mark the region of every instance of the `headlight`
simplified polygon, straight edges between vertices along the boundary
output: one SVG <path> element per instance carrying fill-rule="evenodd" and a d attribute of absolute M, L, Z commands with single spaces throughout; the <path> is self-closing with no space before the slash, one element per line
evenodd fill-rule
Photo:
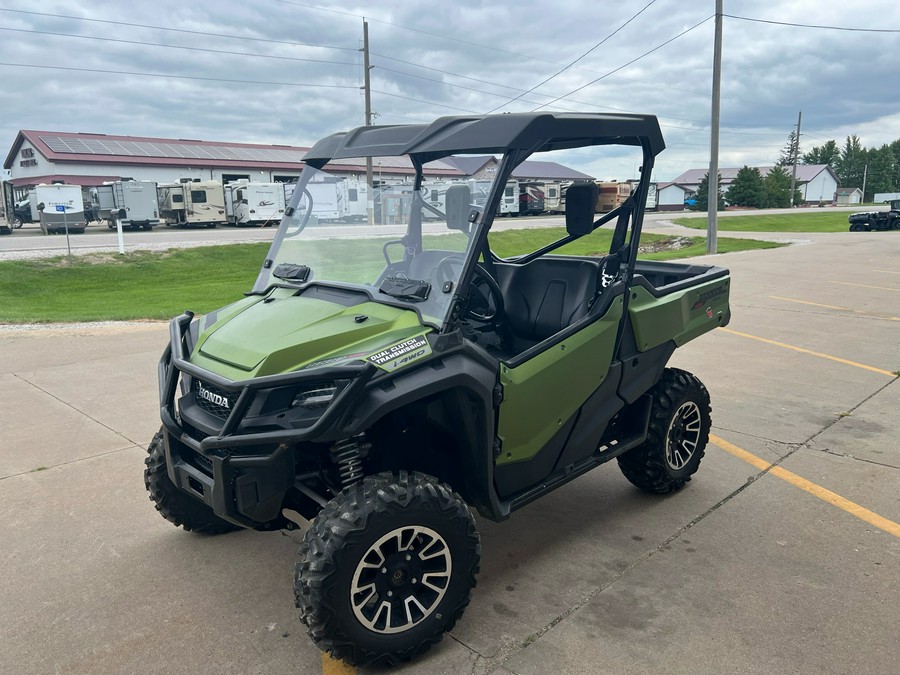
<path fill-rule="evenodd" d="M 291 405 L 292 408 L 301 407 L 309 409 L 320 408 L 329 405 L 336 395 L 337 391 L 337 387 L 333 385 L 329 386 L 322 386 L 303 391 L 297 394 L 294 398 Z"/>

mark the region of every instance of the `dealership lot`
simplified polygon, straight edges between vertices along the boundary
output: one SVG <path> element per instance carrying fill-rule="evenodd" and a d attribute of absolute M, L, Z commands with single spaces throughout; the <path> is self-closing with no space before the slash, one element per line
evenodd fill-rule
<path fill-rule="evenodd" d="M 709 258 L 733 270 L 732 324 L 677 351 L 672 364 L 695 372 L 712 392 L 714 437 L 695 480 L 679 493 L 662 498 L 640 493 L 621 476 L 614 463 L 584 476 L 497 525 L 481 520 L 483 567 L 472 603 L 454 632 L 426 656 L 402 670 L 409 673 L 841 672 L 894 673 L 900 658 L 900 443 L 900 381 L 900 232 L 815 235 L 814 244 Z M 292 606 L 291 573 L 299 534 L 241 532 L 211 539 L 177 531 L 155 513 L 142 487 L 143 450 L 157 427 L 156 364 L 168 335 L 162 323 L 28 330 L 0 329 L 0 504 L 5 580 L 0 596 L 0 672 L 71 673 L 166 672 L 300 673 L 339 672 L 308 640 Z"/>

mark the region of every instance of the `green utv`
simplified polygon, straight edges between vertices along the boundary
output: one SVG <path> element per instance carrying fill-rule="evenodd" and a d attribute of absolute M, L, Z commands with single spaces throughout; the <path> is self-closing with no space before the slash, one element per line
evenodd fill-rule
<path fill-rule="evenodd" d="M 252 290 L 233 304 L 199 318 L 188 312 L 171 321 L 170 342 L 158 366 L 162 427 L 148 449 L 144 482 L 161 515 L 187 530 L 213 534 L 241 528 L 272 530 L 307 527 L 293 579 L 301 619 L 317 647 L 352 664 L 393 663 L 413 658 L 441 639 L 464 613 L 479 568 L 480 540 L 470 507 L 495 522 L 614 457 L 627 479 L 646 492 L 665 493 L 680 489 L 698 469 L 710 432 L 710 395 L 696 376 L 665 366 L 677 347 L 729 321 L 729 271 L 718 267 L 637 260 L 644 207 L 655 156 L 665 148 L 657 120 L 649 115 L 530 113 L 440 118 L 431 124 L 365 127 L 327 137 L 314 146 Z M 506 251 L 491 226 L 512 172 L 525 158 L 586 157 L 586 153 L 632 154 L 624 166 L 640 165 L 640 180 L 627 202 L 599 217 L 597 184 L 576 181 L 566 191 L 564 229 L 543 230 L 547 243 L 536 250 Z M 338 194 L 370 200 L 375 225 L 322 225 L 341 179 L 358 186 Z M 488 180 L 451 179 L 454 169 L 442 159 L 468 155 L 496 158 Z M 361 189 L 367 158 L 377 158 L 379 185 Z M 444 177 L 443 196 L 426 201 L 422 183 Z"/>

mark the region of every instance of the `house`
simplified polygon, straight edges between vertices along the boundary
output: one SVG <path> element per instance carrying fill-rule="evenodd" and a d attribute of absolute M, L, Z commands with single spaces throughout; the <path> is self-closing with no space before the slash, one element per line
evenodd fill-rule
<path fill-rule="evenodd" d="M 674 182 L 664 182 L 658 184 L 657 193 L 657 210 L 662 211 L 680 211 L 685 209 L 685 200 L 689 198 L 697 188 Z"/>
<path fill-rule="evenodd" d="M 858 204 L 862 203 L 862 191 L 858 188 L 838 188 L 835 195 L 835 206 L 846 206 Z"/>
<path fill-rule="evenodd" d="M 829 165 L 823 164 L 816 165 L 797 165 L 797 189 L 801 192 L 803 204 L 815 204 L 832 201 L 837 190 L 839 182 L 837 175 Z M 688 170 L 670 182 L 690 189 L 692 193 L 696 191 L 701 181 L 707 173 L 707 168 Z M 727 189 L 736 177 L 742 167 L 719 168 L 723 192 Z M 772 166 L 757 167 L 764 178 L 774 167 Z M 793 167 L 783 167 L 790 174 Z"/>

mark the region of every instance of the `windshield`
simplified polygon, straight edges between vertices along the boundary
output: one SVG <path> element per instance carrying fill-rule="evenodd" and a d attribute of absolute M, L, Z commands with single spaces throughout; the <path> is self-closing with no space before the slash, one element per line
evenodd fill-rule
<path fill-rule="evenodd" d="M 467 179 L 458 169 L 442 161 L 429 162 L 418 173 L 408 157 L 372 158 L 373 184 L 366 183 L 366 159 L 334 159 L 322 171 L 307 165 L 297 183 L 284 185 L 290 202 L 253 290 L 261 292 L 273 283 L 303 286 L 310 283 L 352 288 L 367 293 L 373 301 L 405 307 L 418 311 L 423 322 L 440 327 L 445 320 L 473 239 L 469 219 L 472 210 L 482 210 L 492 187 L 491 179 Z"/>

